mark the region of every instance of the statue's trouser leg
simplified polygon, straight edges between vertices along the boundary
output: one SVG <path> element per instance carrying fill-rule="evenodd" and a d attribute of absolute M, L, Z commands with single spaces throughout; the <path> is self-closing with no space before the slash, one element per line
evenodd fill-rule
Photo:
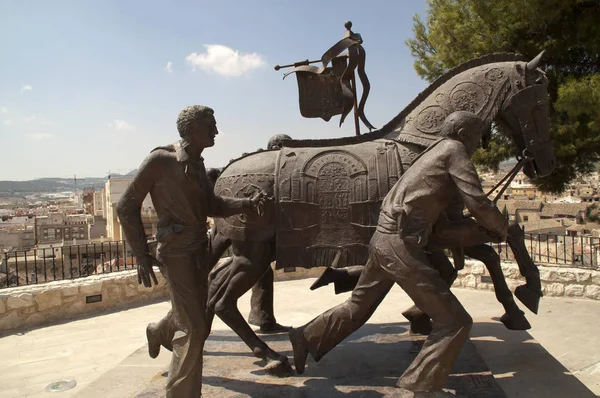
<path fill-rule="evenodd" d="M 457 272 L 445 253 L 441 250 L 435 250 L 427 255 L 430 263 L 440 274 L 442 278 L 446 283 L 448 287 L 451 287 L 457 276 Z M 430 317 L 415 305 L 414 305 L 402 313 L 411 323 L 411 330 L 413 333 L 426 334 L 430 333 L 429 319 Z"/>
<path fill-rule="evenodd" d="M 299 328 L 303 335 L 306 347 L 314 359 L 318 361 L 328 352 L 366 322 L 373 313 L 394 284 L 392 280 L 379 265 L 369 260 L 365 266 L 357 284 L 352 293 L 351 297 L 343 303 L 321 314 L 305 325 Z"/>
<path fill-rule="evenodd" d="M 159 260 L 168 268 L 167 277 L 170 285 L 172 309 L 172 314 L 177 326 L 177 330 L 172 340 L 173 354 L 169 370 L 166 389 L 166 398 L 195 397 L 201 396 L 202 378 L 203 350 L 205 341 L 210 331 L 207 314 L 206 305 L 207 300 L 208 254 L 206 249 L 173 257 L 160 255 Z"/>
<path fill-rule="evenodd" d="M 472 319 L 458 300 L 451 292 L 447 284 L 441 277 L 439 272 L 431 266 L 427 256 L 422 249 L 406 244 L 396 235 L 384 235 L 376 233 L 371 242 L 372 257 L 405 291 L 420 309 L 431 316 L 433 323 L 433 329 L 416 358 L 400 377 L 398 386 L 413 391 L 433 391 L 442 389 L 458 355 L 467 338 L 472 325 Z"/>
<path fill-rule="evenodd" d="M 274 275 L 271 267 L 269 266 L 263 276 L 256 282 L 252 288 L 251 301 L 251 309 L 248 320 L 249 323 L 258 326 L 263 326 L 272 325 L 276 323 L 273 306 L 274 294 Z"/>
<path fill-rule="evenodd" d="M 221 234 L 217 233 L 216 225 L 215 227 L 214 225 L 209 234 L 208 266 L 210 268 L 214 267 L 218 262 L 231 243 L 230 239 Z M 156 327 L 158 336 L 160 340 L 160 344 L 168 350 L 172 350 L 171 342 L 177 329 L 171 310 L 157 323 Z M 160 269 L 162 274 L 166 274 L 167 270 Z"/>

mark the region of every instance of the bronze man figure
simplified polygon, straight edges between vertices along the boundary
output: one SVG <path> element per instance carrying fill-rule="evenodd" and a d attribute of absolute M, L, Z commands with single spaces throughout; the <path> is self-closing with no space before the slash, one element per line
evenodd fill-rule
<path fill-rule="evenodd" d="M 272 269 L 269 267 L 266 272 L 255 284 L 252 288 L 251 303 L 251 309 L 248 319 L 249 323 L 258 326 L 261 333 L 266 334 L 280 333 L 289 331 L 289 327 L 280 325 L 276 320 L 273 307 L 273 289 L 274 277 Z M 155 358 L 159 355 L 161 345 L 168 350 L 172 351 L 171 341 L 177 329 L 171 311 L 157 323 L 149 323 L 146 330 L 150 358 Z M 231 244 L 229 238 L 217 233 L 216 224 L 208 231 L 209 267 L 216 265 L 223 254 Z M 277 149 L 281 147 L 281 142 L 286 139 L 292 139 L 286 134 L 277 134 L 269 139 L 267 149 Z M 207 175 L 212 189 L 220 173 L 220 169 L 208 168 Z"/>
<path fill-rule="evenodd" d="M 437 219 L 445 211 L 455 193 L 459 193 L 469 211 L 481 225 L 505 239 L 507 231 L 507 220 L 491 203 L 484 194 L 476 171 L 470 159 L 485 126 L 479 117 L 472 113 L 459 111 L 447 116 L 441 134 L 444 138 L 435 143 L 420 156 L 387 194 L 383 202 L 376 231 L 370 242 L 370 257 L 350 299 L 320 315 L 302 327 L 291 330 L 289 334 L 292 343 L 297 373 L 303 373 L 308 352 L 317 361 L 368 320 L 394 283 L 398 283 L 422 311 L 430 315 L 433 321 L 433 329 L 416 358 L 399 379 L 397 386 L 413 391 L 433 391 L 442 389 L 454 362 L 468 336 L 472 323 L 472 319 L 431 264 L 425 249 Z"/>
<path fill-rule="evenodd" d="M 264 199 L 261 193 L 251 198 L 238 199 L 215 196 L 207 176 L 201 155 L 203 150 L 214 145 L 214 138 L 218 133 L 213 109 L 197 105 L 184 108 L 176 121 L 181 140 L 171 145 L 156 148 L 146 158 L 118 204 L 117 210 L 125 236 L 136 258 L 139 282 L 148 287 L 157 282 L 152 267 L 153 263 L 161 262 L 170 286 L 172 309 L 177 329 L 172 341 L 173 352 L 165 395 L 170 398 L 197 397 L 201 395 L 202 379 L 202 359 L 204 343 L 210 331 L 210 317 L 207 311 L 208 243 L 206 222 L 207 216 L 227 216 L 252 211 L 260 207 Z M 149 192 L 159 218 L 157 236 L 158 245 L 156 260 L 149 252 L 140 213 L 142 202 Z"/>

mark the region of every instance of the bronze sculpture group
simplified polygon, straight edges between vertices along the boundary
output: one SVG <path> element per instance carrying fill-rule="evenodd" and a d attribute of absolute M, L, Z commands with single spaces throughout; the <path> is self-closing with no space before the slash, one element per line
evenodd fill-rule
<path fill-rule="evenodd" d="M 152 356 L 158 355 L 160 344 L 174 351 L 167 384 L 167 397 L 199 397 L 202 383 L 202 350 L 215 314 L 231 327 L 258 357 L 267 361 L 266 373 L 281 376 L 291 374 L 289 359 L 273 350 L 255 334 L 237 308 L 237 299 L 263 280 L 263 298 L 253 300 L 253 311 L 264 311 L 275 331 L 282 329 L 272 314 L 272 260 L 278 268 L 329 266 L 320 283 L 338 282 L 354 292 L 349 300 L 290 332 L 296 371 L 302 373 L 308 352 L 316 361 L 366 321 L 396 281 L 417 305 L 405 313 L 414 331 L 430 334 L 422 350 L 397 384 L 412 391 L 441 390 L 470 329 L 472 319 L 449 290 L 464 253 L 484 261 L 493 280 L 497 298 L 506 309 L 501 321 L 510 329 L 529 329 L 529 324 L 515 302 L 503 276 L 497 254 L 486 242 L 508 241 L 527 283 L 516 290 L 517 298 L 536 313 L 541 291 L 539 273 L 525 250 L 520 227 L 510 225 L 484 194 L 470 156 L 492 123 L 501 124 L 511 134 L 528 176 L 548 175 L 555 165 L 548 129 L 547 78 L 538 67 L 539 57 L 529 62 L 513 54 L 495 54 L 467 62 L 442 76 L 380 130 L 354 137 L 328 140 L 285 140 L 269 150 L 250 154 L 233 162 L 224 169 L 213 187 L 202 162 L 202 150 L 213 145 L 217 130 L 212 108 L 194 106 L 183 109 L 176 124 L 182 140 L 173 145 L 157 148 L 146 159 L 117 207 L 126 237 L 137 260 L 140 282 L 147 286 L 156 281 L 151 265 L 159 263 L 171 287 L 172 312 L 160 323 L 147 329 Z M 140 215 L 140 204 L 149 192 L 159 216 L 157 257 L 148 251 Z M 230 245 L 234 253 L 229 261 L 214 267 L 220 256 Z M 210 240 L 206 228 L 206 216 L 217 216 Z M 441 250 L 454 249 L 454 265 Z M 339 272 L 345 282 L 330 276 Z M 463 215 L 464 206 L 472 214 Z"/>

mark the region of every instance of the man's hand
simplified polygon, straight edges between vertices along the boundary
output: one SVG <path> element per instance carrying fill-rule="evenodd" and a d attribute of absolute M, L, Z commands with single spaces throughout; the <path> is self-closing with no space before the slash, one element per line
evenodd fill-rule
<path fill-rule="evenodd" d="M 152 279 L 155 285 L 158 285 L 158 281 L 153 269 L 153 264 L 159 265 L 160 263 L 154 257 L 149 254 L 144 255 L 136 258 L 138 277 L 138 284 L 142 284 L 146 287 L 152 287 Z"/>
<path fill-rule="evenodd" d="M 251 199 L 252 208 L 256 211 L 258 215 L 263 216 L 264 214 L 264 206 L 267 201 L 272 201 L 273 199 L 274 198 L 268 196 L 264 191 L 260 191 L 255 194 Z"/>

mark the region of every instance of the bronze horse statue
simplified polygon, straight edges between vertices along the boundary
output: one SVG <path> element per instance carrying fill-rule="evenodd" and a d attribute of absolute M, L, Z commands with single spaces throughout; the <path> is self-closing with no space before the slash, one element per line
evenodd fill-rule
<path fill-rule="evenodd" d="M 421 152 L 437 140 L 441 125 L 446 116 L 455 111 L 466 110 L 478 114 L 489 126 L 493 123 L 511 135 L 519 158 L 528 157 L 523 170 L 528 177 L 545 176 L 553 171 L 555 162 L 549 131 L 548 81 L 543 71 L 538 68 L 541 54 L 530 62 L 515 54 L 493 54 L 466 62 L 443 75 L 422 92 L 401 112 L 381 129 L 360 136 L 335 139 L 283 141 L 283 148 L 249 154 L 229 164 L 222 172 L 215 186 L 215 192 L 221 196 L 246 197 L 261 189 L 275 198 L 266 206 L 264 216 L 237 216 L 215 220 L 218 232 L 216 241 L 225 242 L 216 251 L 223 251 L 231 243 L 233 255 L 230 261 L 214 269 L 210 276 L 209 307 L 244 340 L 256 356 L 267 361 L 266 373 L 281 374 L 292 370 L 286 357 L 275 352 L 255 334 L 237 308 L 237 300 L 252 287 L 275 259 L 278 268 L 327 266 L 338 269 L 365 264 L 368 254 L 368 243 L 375 230 L 381 203 L 387 192 Z M 445 248 L 463 247 L 466 255 L 484 261 L 490 272 L 498 299 L 506 310 L 502 320 L 509 329 L 526 329 L 530 327 L 514 300 L 504 278 L 497 253 L 484 243 L 495 239 L 483 231 L 470 231 L 470 237 L 456 237 L 455 242 L 446 242 Z M 516 296 L 535 313 L 542 293 L 538 269 L 529 257 L 524 244 L 522 230 L 517 226 L 510 229 L 508 243 L 514 252 L 526 284 L 517 288 Z M 408 320 L 428 318 L 424 313 L 414 316 Z"/>

